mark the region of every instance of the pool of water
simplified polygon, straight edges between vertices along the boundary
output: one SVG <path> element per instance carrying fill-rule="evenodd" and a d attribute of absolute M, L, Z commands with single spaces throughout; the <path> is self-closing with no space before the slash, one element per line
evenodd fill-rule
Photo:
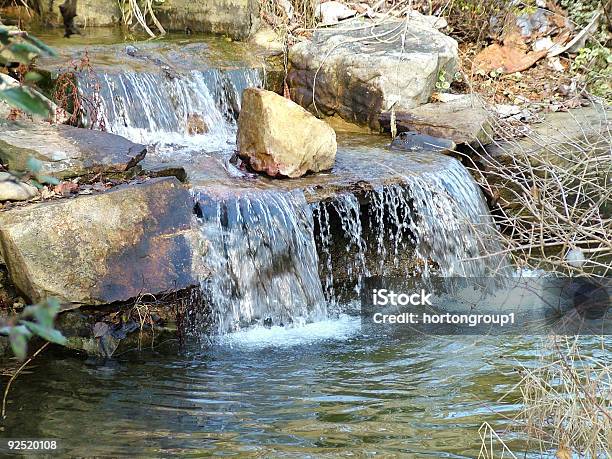
<path fill-rule="evenodd" d="M 344 317 L 293 329 L 259 328 L 228 335 L 222 342 L 206 350 L 176 352 L 169 343 L 155 351 L 127 353 L 111 361 L 84 360 L 48 354 L 38 358 L 27 372 L 20 376 L 10 394 L 3 437 L 38 437 L 59 439 L 64 453 L 71 456 L 195 456 L 210 455 L 276 457 L 477 457 L 480 446 L 478 429 L 485 420 L 501 432 L 508 427 L 508 419 L 517 412 L 516 395 L 497 401 L 520 380 L 515 368 L 533 361 L 541 338 L 493 337 L 417 337 L 400 339 L 364 333 L 358 318 Z M 508 443 L 518 452 L 525 450 L 519 439 Z"/>
<path fill-rule="evenodd" d="M 7 417 L 0 425 L 0 436 L 7 438 L 57 438 L 63 454 L 72 457 L 238 456 L 243 457 L 345 457 L 473 458 L 480 454 L 479 428 L 485 421 L 493 426 L 520 457 L 537 457 L 517 434 L 503 433 L 512 427 L 511 420 L 520 409 L 518 392 L 502 397 L 521 380 L 517 368 L 535 364 L 543 337 L 417 336 L 388 336 L 362 329 L 359 318 L 345 316 L 294 328 L 253 328 L 226 335 L 211 347 L 192 345 L 180 350 L 176 342 L 159 343 L 154 350 L 128 352 L 108 360 L 85 359 L 47 349 L 16 379 L 8 398 Z M 207 38 L 204 43 L 196 37 L 170 35 L 161 40 L 135 41 L 143 37 L 125 37 L 117 28 L 106 35 L 98 29 L 66 41 L 59 30 L 40 31 L 39 37 L 56 47 L 59 57 L 39 61 L 47 68 L 58 69 L 87 55 L 99 80 L 109 82 L 108 89 L 119 87 L 116 81 L 128 81 L 150 93 L 140 98 L 137 107 L 150 106 L 151 120 L 134 116 L 128 120 L 148 134 L 156 133 L 177 91 L 164 71 L 176 70 L 186 81 L 184 106 L 175 107 L 178 121 L 195 111 L 198 115 L 228 114 L 216 105 L 228 89 L 220 87 L 220 77 L 213 84 L 194 86 L 203 102 L 195 107 L 187 75 L 239 71 L 246 73 L 260 67 L 263 60 L 246 45 L 227 42 L 220 38 Z M 363 181 L 371 185 L 393 185 L 397 176 L 406 179 L 460 164 L 440 155 L 389 152 L 385 137 L 340 133 L 337 164 L 333 171 L 289 182 L 252 177 L 233 169 L 228 160 L 234 149 L 235 123 L 233 118 L 217 124 L 228 128 L 193 141 L 178 124 L 167 129 L 182 141 L 164 150 L 151 148 L 147 162 L 183 161 L 196 192 L 204 188 L 211 194 L 218 183 L 222 188 L 284 192 L 299 188 L 326 199 Z M 124 106 L 130 108 L 132 91 L 104 93 L 108 108 L 124 96 Z M 137 130 L 115 131 L 109 114 L 109 130 L 142 142 Z M 379 206 L 381 222 L 384 207 L 381 193 Z M 389 193 L 389 203 L 397 197 Z"/>

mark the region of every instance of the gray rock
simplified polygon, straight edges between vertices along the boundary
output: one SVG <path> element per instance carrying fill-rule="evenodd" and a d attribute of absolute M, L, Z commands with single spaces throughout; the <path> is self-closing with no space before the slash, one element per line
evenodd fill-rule
<path fill-rule="evenodd" d="M 30 157 L 36 158 L 42 162 L 42 173 L 60 178 L 71 178 L 93 172 L 123 172 L 139 163 L 146 156 L 146 147 L 132 142 L 122 137 L 105 132 L 78 128 L 62 125 L 54 125 L 24 121 L 0 121 L 0 160 L 12 170 L 23 171 L 27 170 L 27 162 Z"/>
<path fill-rule="evenodd" d="M 194 32 L 203 32 L 223 34 L 239 40 L 247 38 L 256 31 L 259 25 L 259 2 L 255 0 L 172 0 L 160 4 L 156 9 L 156 15 L 163 25 L 169 30 L 184 30 L 188 29 Z"/>
<path fill-rule="evenodd" d="M 318 4 L 315 10 L 315 16 L 321 21 L 321 25 L 331 25 L 336 24 L 340 21 L 354 16 L 358 13 L 344 4 L 334 0 L 332 0 L 327 2 Z"/>
<path fill-rule="evenodd" d="M 259 23 L 259 3 L 255 0 L 171 0 L 155 4 L 155 14 L 166 30 L 173 30 L 182 31 L 187 28 L 197 32 L 208 32 L 225 34 L 237 39 L 242 39 L 247 37 L 256 30 Z M 79 0 L 77 4 L 77 14 L 76 21 L 80 26 L 95 27 L 115 25 L 122 21 L 122 15 L 119 3 L 115 0 Z M 59 13 L 59 4 L 64 0 L 47 0 L 38 3 L 41 9 L 41 15 L 45 23 L 57 26 L 61 25 L 61 17 Z"/>
<path fill-rule="evenodd" d="M 516 185 L 526 176 L 524 170 L 516 172 L 516 177 L 511 179 L 500 175 L 498 169 L 503 168 L 510 172 L 516 169 L 518 161 L 521 166 L 532 168 L 534 174 L 540 175 L 551 168 L 542 166 L 550 164 L 567 177 L 575 176 L 577 181 L 581 179 L 577 165 L 591 164 L 592 171 L 596 177 L 592 177 L 603 190 L 609 188 L 610 174 L 610 139 L 609 135 L 610 125 L 608 110 L 601 107 L 593 106 L 564 112 L 550 113 L 544 116 L 542 123 L 529 125 L 530 131 L 527 137 L 497 141 L 474 153 L 474 161 L 482 165 L 482 173 L 490 188 L 490 192 L 498 205 L 510 215 L 515 215 L 521 211 L 523 205 L 518 197 L 522 194 L 522 189 Z M 602 199 L 600 203 L 600 212 L 608 218 L 612 215 L 612 207 L 609 200 Z M 571 202 L 574 196 L 570 193 L 566 198 Z M 600 160 L 607 156 L 608 162 Z M 567 190 L 571 188 L 570 184 L 566 184 Z"/>
<path fill-rule="evenodd" d="M 414 131 L 435 137 L 449 139 L 458 145 L 467 144 L 476 147 L 489 144 L 492 140 L 492 120 L 490 112 L 486 109 L 480 97 L 469 95 L 451 97 L 445 102 L 430 103 L 407 111 L 400 111 L 395 113 L 395 120 L 397 132 Z M 391 112 L 381 114 L 380 124 L 383 131 L 391 131 Z"/>
<path fill-rule="evenodd" d="M 391 143 L 391 149 L 395 150 L 410 151 L 435 151 L 442 152 L 448 150 L 454 150 L 456 146 L 453 142 L 447 139 L 438 138 L 412 131 L 400 133 Z"/>
<path fill-rule="evenodd" d="M 125 50 L 126 54 L 133 57 L 137 55 L 139 51 L 138 48 L 132 45 L 127 45 L 125 48 Z"/>
<path fill-rule="evenodd" d="M 379 129 L 379 114 L 393 107 L 398 111 L 414 108 L 427 102 L 430 98 L 441 73 L 447 76 L 455 74 L 459 46 L 455 40 L 441 33 L 426 22 L 415 20 L 410 22 L 402 44 L 402 38 L 405 22 L 390 20 L 381 24 L 360 20 L 349 20 L 338 26 L 316 30 L 311 40 L 296 44 L 289 50 L 290 67 L 288 78 L 292 99 L 318 115 L 331 116 L 337 114 L 347 121 Z M 313 102 L 313 86 L 317 94 Z"/>
<path fill-rule="evenodd" d="M 193 204 L 188 190 L 174 178 L 150 179 L 144 183 L 121 186 L 104 193 L 12 209 L 0 214 L 0 248 L 11 278 L 16 287 L 34 302 L 50 296 L 58 298 L 66 308 L 84 304 L 104 304 L 131 299 L 143 293 L 157 293 L 175 291 L 197 285 L 192 266 L 194 231 L 191 226 Z"/>
<path fill-rule="evenodd" d="M 272 29 L 268 27 L 263 27 L 250 37 L 250 42 L 259 47 L 274 55 L 283 54 L 286 45 L 282 42 L 282 37 Z"/>
<path fill-rule="evenodd" d="M 575 157 L 579 154 L 598 153 L 602 151 L 609 151 L 610 145 L 606 141 L 609 137 L 610 122 L 608 110 L 597 106 L 593 106 L 571 110 L 567 112 L 560 112 L 545 114 L 542 123 L 529 125 L 530 129 L 527 137 L 496 142 L 486 147 L 484 156 L 493 158 L 500 163 L 506 165 L 512 165 L 514 155 L 520 152 L 529 152 L 533 167 L 539 167 L 543 161 L 549 161 L 561 167 L 571 168 L 574 164 Z M 602 180 L 606 177 L 603 173 L 607 170 L 602 167 Z"/>
<path fill-rule="evenodd" d="M 0 201 L 24 201 L 35 197 L 38 193 L 37 187 L 19 181 L 12 175 L 6 172 L 0 172 Z"/>

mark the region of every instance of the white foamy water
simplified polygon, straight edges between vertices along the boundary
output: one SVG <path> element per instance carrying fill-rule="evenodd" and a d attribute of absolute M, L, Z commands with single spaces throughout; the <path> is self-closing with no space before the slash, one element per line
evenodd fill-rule
<path fill-rule="evenodd" d="M 252 192 L 224 197 L 202 193 L 198 199 L 201 212 L 200 227 L 203 240 L 207 241 L 207 249 L 203 263 L 212 270 L 213 274 L 202 281 L 202 289 L 208 293 L 213 305 L 212 317 L 216 328 L 220 333 L 235 331 L 268 320 L 274 325 L 294 325 L 324 318 L 327 314 L 324 295 L 318 273 L 318 257 L 314 237 L 312 210 L 301 193 Z"/>
<path fill-rule="evenodd" d="M 290 327 L 273 326 L 269 328 L 258 325 L 244 330 L 223 335 L 219 339 L 219 343 L 225 346 L 247 348 L 258 348 L 271 347 L 284 348 L 315 343 L 323 341 L 344 341 L 358 334 L 361 330 L 361 318 L 342 314 L 336 319 L 328 319 L 316 322 Z"/>

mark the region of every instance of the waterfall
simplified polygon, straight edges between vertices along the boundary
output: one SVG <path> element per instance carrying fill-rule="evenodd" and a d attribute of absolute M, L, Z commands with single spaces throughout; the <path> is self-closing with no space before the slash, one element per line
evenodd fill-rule
<path fill-rule="evenodd" d="M 201 281 L 211 307 L 215 331 L 225 333 L 253 325 L 296 325 L 323 318 L 342 309 L 342 304 L 355 299 L 364 276 L 429 276 L 434 275 L 480 277 L 494 273 L 504 264 L 503 256 L 484 256 L 500 251 L 491 218 L 478 186 L 459 162 L 449 157 L 448 166 L 404 178 L 401 183 L 375 186 L 367 192 L 342 193 L 329 200 L 308 204 L 303 190 L 259 190 L 255 188 L 236 189 L 213 187 L 197 195 L 202 238 L 208 243 L 203 263 L 212 273 Z"/>
<path fill-rule="evenodd" d="M 370 162 L 359 159 L 359 152 L 343 156 L 342 144 L 338 154 L 342 170 L 351 170 L 351 180 L 367 185 L 355 191 L 341 191 L 323 201 L 308 203 L 308 189 L 288 191 L 279 181 L 260 186 L 260 182 L 219 177 L 199 184 L 194 191 L 201 239 L 204 246 L 203 264 L 208 272 L 201 277 L 202 299 L 199 312 L 206 310 L 206 327 L 212 326 L 212 333 L 223 334 L 256 325 L 297 325 L 322 319 L 342 309 L 344 303 L 355 299 L 363 278 L 370 275 L 401 276 L 482 276 L 493 273 L 503 262 L 503 257 L 484 255 L 500 252 L 492 221 L 480 190 L 465 168 L 455 159 L 438 156 L 430 163 L 427 158 L 409 159 L 399 153 Z M 133 72 L 98 74 L 97 83 L 81 82 L 81 91 L 98 102 L 99 110 L 89 114 L 84 123 L 92 126 L 103 126 L 109 131 L 151 146 L 149 153 L 185 163 L 202 154 L 228 154 L 235 149 L 236 122 L 242 90 L 249 86 L 262 86 L 261 75 L 257 70 L 209 70 L 180 74 Z M 374 174 L 368 175 L 375 163 L 384 163 Z M 194 161 L 191 167 L 205 167 Z"/>
<path fill-rule="evenodd" d="M 231 149 L 235 143 L 236 121 L 240 108 L 241 92 L 247 87 L 262 86 L 261 72 L 256 69 L 224 70 L 209 69 L 203 71 L 193 70 L 185 74 L 148 73 L 131 71 L 122 73 L 100 73 L 94 81 L 83 78 L 79 83 L 80 90 L 92 100 L 99 109 L 84 120 L 84 124 L 90 126 L 102 126 L 108 131 L 147 145 L 156 145 L 161 152 L 174 153 L 178 150 L 219 151 Z"/>
<path fill-rule="evenodd" d="M 346 277 L 355 291 L 359 291 L 363 277 L 371 275 L 386 276 L 442 276 L 481 277 L 504 272 L 506 260 L 503 255 L 491 255 L 502 252 L 492 220 L 480 190 L 466 169 L 457 160 L 449 160 L 447 167 L 404 177 L 401 183 L 377 186 L 365 193 L 361 201 L 352 193 L 341 194 L 330 202 L 313 203 L 314 218 L 317 225 L 317 244 L 321 255 L 320 272 L 327 301 L 337 301 L 339 296 L 335 284 L 339 272 Z M 339 230 L 333 231 L 334 223 Z"/>
<path fill-rule="evenodd" d="M 202 288 L 208 295 L 213 307 L 213 322 L 216 330 L 221 333 L 236 330 L 255 323 L 270 325 L 304 324 L 309 321 L 325 318 L 326 313 L 325 300 L 317 269 L 318 259 L 314 238 L 312 211 L 302 192 L 280 193 L 265 191 L 255 191 L 242 194 L 228 192 L 221 195 L 199 193 L 198 202 L 202 237 L 207 242 L 205 264 L 212 274 L 202 280 Z"/>

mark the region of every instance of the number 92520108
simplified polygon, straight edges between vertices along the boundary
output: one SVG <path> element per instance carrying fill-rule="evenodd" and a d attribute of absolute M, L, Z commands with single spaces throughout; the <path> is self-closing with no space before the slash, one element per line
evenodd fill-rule
<path fill-rule="evenodd" d="M 32 452 L 37 451 L 55 451 L 59 449 L 59 444 L 57 440 L 53 439 L 0 439 L 0 452 L 7 452 L 28 451 Z"/>

